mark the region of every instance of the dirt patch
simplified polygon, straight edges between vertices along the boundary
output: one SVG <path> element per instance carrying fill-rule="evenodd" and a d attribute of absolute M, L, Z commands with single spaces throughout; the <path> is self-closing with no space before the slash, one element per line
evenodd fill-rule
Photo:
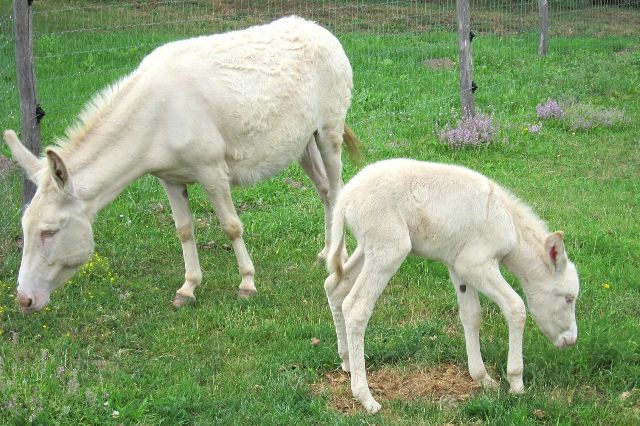
<path fill-rule="evenodd" d="M 634 54 L 635 53 L 639 50 L 640 50 L 640 45 L 634 45 L 621 49 L 614 53 L 618 56 L 622 56 L 622 57 Z"/>
<path fill-rule="evenodd" d="M 433 59 L 425 59 L 422 63 L 426 68 L 431 69 L 453 69 L 456 63 L 452 59 L 448 58 L 435 58 Z"/>
<path fill-rule="evenodd" d="M 428 368 L 422 368 L 417 370 L 410 370 L 387 367 L 367 373 L 367 378 L 372 394 L 381 404 L 393 400 L 411 401 L 421 399 L 444 405 L 450 405 L 470 399 L 481 391 L 481 386 L 472 381 L 467 372 L 452 364 L 446 364 Z M 350 374 L 340 371 L 333 371 L 326 374 L 321 382 L 312 385 L 317 393 L 330 392 L 330 407 L 344 413 L 354 413 L 363 410 L 362 406 L 352 397 L 350 386 Z"/>

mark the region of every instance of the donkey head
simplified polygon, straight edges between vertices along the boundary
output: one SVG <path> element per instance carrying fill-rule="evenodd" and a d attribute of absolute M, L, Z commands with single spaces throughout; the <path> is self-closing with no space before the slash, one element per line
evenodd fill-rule
<path fill-rule="evenodd" d="M 31 202 L 27 207 L 22 218 L 23 236 L 23 254 L 18 279 L 17 295 L 20 306 L 25 313 L 39 311 L 49 302 L 50 294 L 68 280 L 78 268 L 90 258 L 94 247 L 91 219 L 85 208 L 85 203 L 74 195 L 73 185 L 64 162 L 53 149 L 46 149 L 46 159 L 38 159 L 22 145 L 13 131 L 5 131 L 4 138 L 10 149 L 14 158 L 24 170 L 28 178 L 39 186 Z"/>
<path fill-rule="evenodd" d="M 536 269 L 535 278 L 526 289 L 528 306 L 533 318 L 546 336 L 558 347 L 564 347 L 574 344 L 577 339 L 577 326 L 575 316 L 575 308 L 579 290 L 579 279 L 575 265 L 568 258 L 564 246 L 562 232 L 556 232 L 549 235 L 545 240 L 544 247 L 543 261 L 541 267 Z"/>

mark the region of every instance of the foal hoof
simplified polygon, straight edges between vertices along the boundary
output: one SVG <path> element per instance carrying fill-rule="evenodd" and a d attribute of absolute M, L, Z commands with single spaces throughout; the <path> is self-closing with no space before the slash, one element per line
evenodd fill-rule
<path fill-rule="evenodd" d="M 185 305 L 189 305 L 194 304 L 196 300 L 195 297 L 191 297 L 183 295 L 179 293 L 176 293 L 174 300 L 172 303 L 172 305 L 175 309 L 179 309 Z"/>
<path fill-rule="evenodd" d="M 248 289 L 240 288 L 238 292 L 238 299 L 244 300 L 248 300 L 258 292 L 254 289 Z"/>
<path fill-rule="evenodd" d="M 382 406 L 376 401 L 372 399 L 371 401 L 367 401 L 366 403 L 363 403 L 363 405 L 366 410 L 369 414 L 374 414 L 381 410 Z"/>

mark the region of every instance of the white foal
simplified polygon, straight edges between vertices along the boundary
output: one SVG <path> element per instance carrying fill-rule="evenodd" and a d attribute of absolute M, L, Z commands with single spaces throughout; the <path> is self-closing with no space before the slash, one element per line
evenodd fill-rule
<path fill-rule="evenodd" d="M 343 370 L 351 372 L 351 386 L 354 397 L 372 414 L 382 407 L 372 396 L 365 377 L 364 333 L 376 302 L 386 285 L 409 253 L 441 261 L 448 266 L 451 280 L 456 290 L 465 337 L 470 376 L 484 386 L 495 387 L 496 383 L 487 373 L 480 351 L 479 331 L 481 316 L 478 292 L 482 292 L 500 307 L 508 322 L 509 338 L 507 373 L 511 392 L 524 392 L 522 342 L 526 315 L 524 302 L 501 275 L 499 267 L 500 262 L 520 279 L 532 315 L 543 332 L 558 348 L 574 344 L 577 338 L 575 305 L 579 290 L 577 270 L 565 252 L 562 232 L 549 233 L 546 226 L 528 207 L 487 177 L 463 167 L 399 159 L 378 162 L 365 168 L 344 187 L 339 196 L 333 214 L 331 245 L 328 258 L 328 267 L 332 273 L 324 283 L 338 338 L 338 350 Z M 359 245 L 344 265 L 342 256 L 345 219 Z"/>

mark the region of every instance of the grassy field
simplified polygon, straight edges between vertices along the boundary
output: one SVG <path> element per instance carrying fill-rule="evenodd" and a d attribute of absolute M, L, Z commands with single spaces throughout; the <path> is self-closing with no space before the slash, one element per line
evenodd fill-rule
<path fill-rule="evenodd" d="M 455 34 L 444 32 L 379 34 L 352 32 L 339 35 L 354 67 L 355 89 L 349 122 L 366 146 L 366 162 L 398 156 L 466 165 L 492 177 L 529 203 L 552 228 L 565 230 L 568 253 L 579 269 L 582 286 L 577 312 L 580 337 L 575 348 L 556 350 L 529 319 L 524 341 L 526 395 L 509 396 L 506 380 L 507 329 L 500 310 L 485 298 L 482 343 L 486 365 L 502 383 L 499 392 L 484 392 L 473 385 L 467 373 L 464 339 L 446 269 L 437 263 L 409 257 L 380 299 L 365 339 L 371 389 L 384 409 L 370 417 L 351 399 L 348 376 L 340 373 L 334 329 L 322 286 L 327 273 L 313 262 L 323 243 L 321 203 L 305 175 L 296 164 L 263 184 L 234 190 L 234 201 L 245 227 L 245 240 L 256 267 L 258 294 L 248 302 L 235 299 L 240 278 L 232 251 L 203 192 L 195 185 L 190 191 L 204 277 L 196 304 L 175 312 L 169 305 L 183 278 L 182 256 L 166 197 L 154 177 L 139 179 L 99 214 L 94 226 L 97 254 L 67 286 L 53 294 L 51 304 L 41 313 L 24 317 L 16 307 L 15 288 L 21 253 L 19 170 L 0 159 L 0 424 L 320 424 L 324 425 L 541 424 L 633 425 L 640 421 L 640 36 L 628 34 L 553 38 L 547 58 L 535 55 L 535 38 L 525 35 L 485 35 L 473 42 L 477 107 L 491 116 L 498 131 L 492 143 L 477 149 L 452 149 L 439 141 L 439 130 L 448 122 L 455 124 L 458 105 Z M 50 112 L 42 123 L 45 144 L 62 134 L 91 93 L 134 67 L 151 45 L 174 38 L 174 34 L 149 31 L 129 49 L 78 56 L 54 55 L 79 45 L 100 46 L 106 35 L 47 35 L 36 47 L 54 59 L 38 64 L 40 98 Z M 569 113 L 562 119 L 540 120 L 535 107 L 549 99 L 557 99 Z M 0 104 L 0 126 L 17 127 L 16 104 Z M 114 45 L 129 43 L 132 35 L 114 30 L 107 37 Z M 345 181 L 360 168 L 345 158 Z M 86 96 L 64 97 L 65 92 L 80 92 Z"/>

